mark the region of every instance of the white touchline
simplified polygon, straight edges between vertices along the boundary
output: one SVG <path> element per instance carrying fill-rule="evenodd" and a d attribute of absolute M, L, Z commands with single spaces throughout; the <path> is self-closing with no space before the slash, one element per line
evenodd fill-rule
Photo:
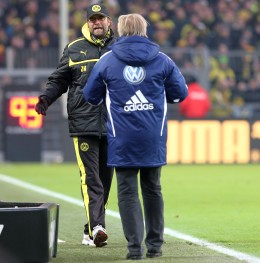
<path fill-rule="evenodd" d="M 166 228 L 165 227 L 164 233 L 170 236 L 196 244 L 218 252 L 232 257 L 242 261 L 243 260 L 249 263 L 260 263 L 260 258 L 247 254 L 230 249 L 192 236 L 184 234 L 180 232 Z M 15 185 L 38 193 L 49 196 L 83 207 L 83 204 L 81 200 L 71 197 L 34 185 L 12 177 L 6 175 L 0 174 L 0 181 Z M 121 219 L 119 213 L 111 210 L 106 210 L 106 214 L 113 217 Z"/>

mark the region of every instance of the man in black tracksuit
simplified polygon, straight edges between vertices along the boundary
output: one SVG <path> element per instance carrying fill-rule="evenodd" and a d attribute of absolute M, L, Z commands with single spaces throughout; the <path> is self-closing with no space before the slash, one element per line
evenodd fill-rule
<path fill-rule="evenodd" d="M 94 106 L 85 102 L 83 95 L 82 90 L 95 64 L 103 54 L 108 51 L 108 46 L 114 42 L 114 34 L 110 27 L 112 23 L 104 4 L 92 4 L 87 9 L 87 22 L 82 28 L 82 36 L 66 46 L 57 68 L 49 77 L 47 82 L 45 91 L 39 96 L 39 100 L 35 107 L 38 114 L 46 115 L 47 108 L 58 98 L 64 93 L 68 92 L 67 107 L 69 132 L 74 142 L 76 156 L 80 172 L 81 180 L 81 191 L 87 217 L 82 244 L 87 245 L 95 245 L 99 247 L 106 245 L 107 236 L 105 228 L 105 208 L 107 203 L 113 175 L 113 169 L 107 167 L 106 110 L 105 105 Z"/>

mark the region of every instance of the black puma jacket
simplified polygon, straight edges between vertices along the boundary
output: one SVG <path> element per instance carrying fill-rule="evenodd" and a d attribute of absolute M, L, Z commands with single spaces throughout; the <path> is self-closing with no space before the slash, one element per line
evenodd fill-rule
<path fill-rule="evenodd" d="M 106 135 L 106 120 L 107 118 L 105 105 L 94 106 L 87 103 L 83 96 L 82 90 L 89 77 L 90 74 L 95 64 L 103 54 L 108 51 L 108 46 L 114 42 L 113 33 L 111 29 L 111 39 L 109 39 L 104 47 L 97 45 L 91 38 L 87 23 L 82 28 L 83 36 L 68 44 L 65 48 L 57 69 L 50 75 L 46 84 L 46 89 L 40 96 L 47 96 L 49 105 L 53 103 L 55 100 L 68 91 L 67 101 L 68 123 L 70 136 L 98 135 L 99 136 Z"/>

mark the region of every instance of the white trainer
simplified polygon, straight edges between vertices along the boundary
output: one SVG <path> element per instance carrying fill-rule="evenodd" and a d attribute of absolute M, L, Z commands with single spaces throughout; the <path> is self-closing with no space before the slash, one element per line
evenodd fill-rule
<path fill-rule="evenodd" d="M 92 232 L 93 236 L 93 241 L 97 248 L 98 247 L 102 247 L 106 245 L 107 245 L 107 241 L 108 237 L 106 231 L 101 225 L 98 225 L 94 227 Z"/>
<path fill-rule="evenodd" d="M 82 244 L 88 246 L 96 246 L 93 241 L 90 237 L 89 235 L 83 234 L 83 237 Z"/>

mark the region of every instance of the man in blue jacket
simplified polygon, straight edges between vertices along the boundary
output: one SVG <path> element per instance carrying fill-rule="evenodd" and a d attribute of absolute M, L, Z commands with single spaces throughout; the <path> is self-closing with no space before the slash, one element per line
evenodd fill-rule
<path fill-rule="evenodd" d="M 146 257 L 157 257 L 162 255 L 161 247 L 163 243 L 164 219 L 163 211 L 164 207 L 160 184 L 161 166 L 166 164 L 167 113 L 167 103 L 177 103 L 182 101 L 187 97 L 188 91 L 184 78 L 177 66 L 168 56 L 159 51 L 159 46 L 151 42 L 147 37 L 147 22 L 141 15 L 137 14 L 119 16 L 118 25 L 119 40 L 111 46 L 111 51 L 102 56 L 95 66 L 83 90 L 85 99 L 91 104 L 98 105 L 105 101 L 108 113 L 107 131 L 108 141 L 108 166 L 115 167 L 116 171 L 118 187 L 118 198 L 119 210 L 122 221 L 123 230 L 128 243 L 128 250 L 127 259 L 143 259 L 143 251 L 142 244 L 144 233 L 143 215 L 138 193 L 138 182 L 137 175 L 140 170 L 140 181 L 143 199 L 146 234 L 145 242 L 147 249 Z"/>

